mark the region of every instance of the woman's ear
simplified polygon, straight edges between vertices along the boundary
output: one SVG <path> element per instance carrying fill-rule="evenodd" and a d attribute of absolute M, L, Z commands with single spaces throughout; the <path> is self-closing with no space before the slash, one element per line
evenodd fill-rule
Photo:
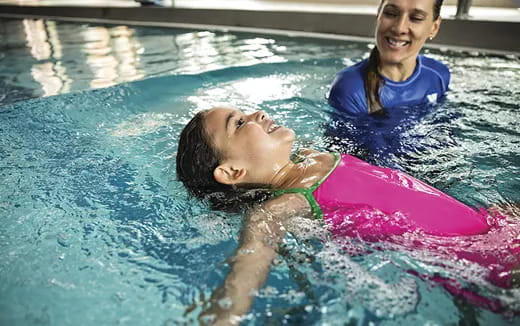
<path fill-rule="evenodd" d="M 442 19 L 440 16 L 434 21 L 432 28 L 429 38 L 430 40 L 434 38 L 437 34 L 439 30 Z"/>
<path fill-rule="evenodd" d="M 240 183 L 246 175 L 246 169 L 229 163 L 223 163 L 215 168 L 213 174 L 216 181 L 220 183 L 229 185 L 236 184 Z"/>

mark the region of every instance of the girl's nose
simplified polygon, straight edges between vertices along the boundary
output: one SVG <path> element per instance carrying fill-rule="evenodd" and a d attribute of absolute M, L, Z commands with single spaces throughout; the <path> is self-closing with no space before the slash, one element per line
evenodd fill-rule
<path fill-rule="evenodd" d="M 264 111 L 260 110 L 253 113 L 253 118 L 258 121 L 262 121 L 268 119 L 268 115 Z"/>

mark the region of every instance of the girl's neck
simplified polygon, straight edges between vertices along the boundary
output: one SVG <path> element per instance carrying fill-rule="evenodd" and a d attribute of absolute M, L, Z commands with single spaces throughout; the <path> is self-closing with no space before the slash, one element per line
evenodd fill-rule
<path fill-rule="evenodd" d="M 318 181 L 329 172 L 332 167 L 327 161 L 334 163 L 329 157 L 328 161 L 326 158 L 332 155 L 329 153 L 317 153 L 309 155 L 301 162 L 297 163 L 289 162 L 283 167 L 273 176 L 271 184 L 274 189 L 287 189 L 294 188 L 309 187 Z"/>
<path fill-rule="evenodd" d="M 291 188 L 295 187 L 295 185 L 300 183 L 304 173 L 300 164 L 296 164 L 289 160 L 283 167 L 276 171 L 271 180 L 269 184 L 275 189 L 284 189 Z"/>

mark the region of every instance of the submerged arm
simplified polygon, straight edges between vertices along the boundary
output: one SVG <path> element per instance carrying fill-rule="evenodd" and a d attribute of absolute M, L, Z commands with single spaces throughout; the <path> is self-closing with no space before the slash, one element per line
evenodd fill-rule
<path fill-rule="evenodd" d="M 204 324 L 221 325 L 238 324 L 242 315 L 248 312 L 252 304 L 256 292 L 265 282 L 269 273 L 271 264 L 276 255 L 276 250 L 286 231 L 282 223 L 287 216 L 297 211 L 289 207 L 295 201 L 290 199 L 295 195 L 283 195 L 268 202 L 248 212 L 240 238 L 239 247 L 231 261 L 231 271 L 226 277 L 223 285 L 214 291 L 210 299 L 211 306 L 200 315 L 199 320 Z"/>

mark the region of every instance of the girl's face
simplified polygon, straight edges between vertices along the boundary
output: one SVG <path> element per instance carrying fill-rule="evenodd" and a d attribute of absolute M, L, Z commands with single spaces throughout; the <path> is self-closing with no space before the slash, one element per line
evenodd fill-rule
<path fill-rule="evenodd" d="M 262 174 L 261 178 L 266 177 L 274 170 L 285 164 L 290 158 L 293 143 L 295 136 L 293 130 L 275 124 L 264 111 L 258 111 L 250 114 L 246 114 L 239 110 L 232 108 L 213 108 L 205 115 L 205 128 L 218 152 L 222 154 L 225 163 L 246 169 L 252 178 L 256 173 Z M 246 182 L 261 182 L 268 183 L 269 180 L 258 180 L 254 179 Z"/>
<path fill-rule="evenodd" d="M 415 61 L 418 54 L 426 40 L 430 37 L 434 37 L 437 33 L 440 25 L 440 17 L 434 21 L 433 14 L 434 0 L 385 0 L 381 5 L 378 15 L 376 29 L 376 42 L 379 52 L 382 65 L 389 64 L 394 64 L 415 65 Z"/>

